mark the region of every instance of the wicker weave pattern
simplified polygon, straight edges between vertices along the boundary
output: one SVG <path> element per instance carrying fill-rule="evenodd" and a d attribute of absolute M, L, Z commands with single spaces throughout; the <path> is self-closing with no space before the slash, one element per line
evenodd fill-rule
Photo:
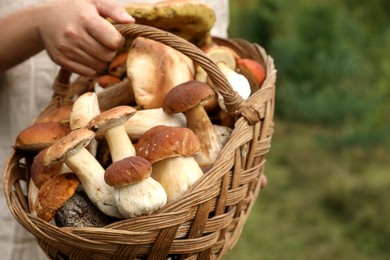
<path fill-rule="evenodd" d="M 167 205 L 152 215 L 123 220 L 101 228 L 60 228 L 50 224 L 30 214 L 26 197 L 27 192 L 23 188 L 29 180 L 32 155 L 24 152 L 12 150 L 7 162 L 4 173 L 3 184 L 9 209 L 19 223 L 35 236 L 43 251 L 52 259 L 165 259 L 172 257 L 179 259 L 220 259 L 237 241 L 260 191 L 260 175 L 264 173 L 265 157 L 270 148 L 273 131 L 274 102 L 276 74 L 272 58 L 259 46 L 240 39 L 214 39 L 220 44 L 224 44 L 236 50 L 239 55 L 257 60 L 266 66 L 267 76 L 262 88 L 254 93 L 245 101 L 232 89 L 216 65 L 212 62 L 196 47 L 184 40 L 169 33 L 145 26 L 137 25 L 117 25 L 118 31 L 127 36 L 141 36 L 161 42 L 183 53 L 202 66 L 211 77 L 215 90 L 223 95 L 230 113 L 238 117 L 231 138 L 223 149 L 214 165 L 191 189 L 183 198 L 174 203 Z M 72 95 L 72 90 L 67 89 L 70 73 L 61 70 L 53 86 L 54 92 L 52 102 L 47 106 L 46 111 L 67 103 Z"/>

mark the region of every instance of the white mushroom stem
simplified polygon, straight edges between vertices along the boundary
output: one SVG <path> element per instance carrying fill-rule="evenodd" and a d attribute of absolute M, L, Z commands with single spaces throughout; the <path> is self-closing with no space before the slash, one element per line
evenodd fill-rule
<path fill-rule="evenodd" d="M 179 199 L 197 180 L 203 176 L 203 172 L 195 160 L 192 156 L 188 157 L 180 156 L 166 159 L 153 163 L 152 168 L 152 173 L 151 177 L 160 183 L 164 188 L 167 194 L 167 202 L 173 202 Z"/>
<path fill-rule="evenodd" d="M 235 91 L 237 91 L 240 96 L 245 100 L 250 96 L 251 92 L 251 88 L 248 79 L 244 76 L 243 75 L 236 72 L 230 68 L 224 63 L 222 62 L 217 63 L 217 64 L 221 71 L 225 76 L 227 80 Z M 219 104 L 221 108 L 222 109 L 226 111 L 226 106 L 225 108 L 223 97 L 219 94 L 218 93 L 218 98 Z"/>
<path fill-rule="evenodd" d="M 124 217 L 119 213 L 114 196 L 114 188 L 106 184 L 104 180 L 104 176 L 105 170 L 86 148 L 82 148 L 79 152 L 75 154 L 68 157 L 65 162 L 68 166 L 78 177 L 83 185 L 85 191 L 88 196 L 91 200 L 101 211 L 107 215 L 120 218 Z"/>
<path fill-rule="evenodd" d="M 152 109 L 139 110 L 128 120 L 124 124 L 126 131 L 129 136 L 131 140 L 138 140 L 140 136 L 141 136 L 148 130 L 158 125 L 161 125 L 177 127 L 186 127 L 186 120 L 184 114 L 180 113 L 170 115 L 164 112 L 162 108 L 156 108 Z"/>
<path fill-rule="evenodd" d="M 134 156 L 136 154 L 135 149 L 131 141 L 126 132 L 125 126 L 124 125 L 120 125 L 106 130 L 105 132 L 105 136 L 109 147 L 112 159 L 115 162 L 130 156 Z"/>
<path fill-rule="evenodd" d="M 201 142 L 201 148 L 200 152 L 194 155 L 195 160 L 203 171 L 207 171 L 214 163 L 222 148 L 222 144 L 219 137 L 216 132 L 207 114 L 202 106 L 198 105 L 186 111 L 185 114 L 187 121 L 187 128 L 191 129 Z"/>
<path fill-rule="evenodd" d="M 162 185 L 152 178 L 150 177 L 137 183 L 115 188 L 115 197 L 117 201 L 117 206 L 120 213 L 126 218 L 130 218 L 139 216 L 144 215 L 149 215 L 163 206 L 167 203 L 167 195 Z"/>

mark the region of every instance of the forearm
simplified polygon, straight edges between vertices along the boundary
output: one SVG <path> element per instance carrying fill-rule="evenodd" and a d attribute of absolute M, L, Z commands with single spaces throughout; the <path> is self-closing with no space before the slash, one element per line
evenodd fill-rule
<path fill-rule="evenodd" d="M 0 74 L 20 63 L 32 56 L 43 50 L 44 46 L 38 32 L 39 23 L 44 11 L 43 6 L 37 6 L 35 7 L 21 10 L 16 12 L 9 16 L 0 19 L 0 33 L 1 37 L 0 46 Z"/>

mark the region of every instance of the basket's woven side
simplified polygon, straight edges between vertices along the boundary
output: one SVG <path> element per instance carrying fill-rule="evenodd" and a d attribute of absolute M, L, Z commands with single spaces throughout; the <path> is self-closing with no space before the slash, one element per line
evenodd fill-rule
<path fill-rule="evenodd" d="M 216 39 L 217 43 L 225 44 L 234 49 L 243 57 L 253 58 L 266 66 L 267 76 L 260 90 L 255 91 L 248 100 L 243 101 L 231 87 L 216 65 L 206 58 L 200 50 L 168 33 L 138 25 L 130 26 L 118 25 L 117 29 L 122 33 L 149 38 L 162 42 L 184 53 L 204 68 L 211 76 L 216 91 L 222 94 L 228 103 L 229 110 L 237 119 L 231 138 L 220 153 L 213 167 L 178 201 L 168 205 L 151 215 L 118 221 L 103 228 L 60 228 L 29 214 L 26 192 L 22 187 L 28 184 L 32 156 L 15 150 L 11 153 L 4 172 L 3 184 L 8 206 L 16 219 L 37 238 L 38 243 L 50 259 L 165 259 L 170 257 L 174 259 L 220 259 L 236 242 L 249 215 L 261 188 L 260 176 L 264 174 L 265 156 L 270 149 L 273 130 L 274 103 L 276 72 L 273 61 L 260 46 L 241 40 L 232 40 Z M 72 89 L 59 87 L 47 108 L 59 106 L 70 100 L 74 93 Z M 61 70 L 57 82 L 69 86 L 69 73 Z"/>

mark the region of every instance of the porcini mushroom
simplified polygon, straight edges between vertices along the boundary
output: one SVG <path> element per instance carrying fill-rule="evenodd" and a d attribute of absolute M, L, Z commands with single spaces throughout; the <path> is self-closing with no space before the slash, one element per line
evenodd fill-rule
<path fill-rule="evenodd" d="M 152 170 L 150 162 L 143 158 L 138 156 L 130 156 L 111 164 L 106 170 L 104 178 L 107 184 L 114 187 L 117 206 L 120 213 L 126 218 L 130 218 L 144 215 L 148 215 L 156 211 L 167 203 L 167 195 L 162 185 L 152 178 L 150 177 Z"/>
<path fill-rule="evenodd" d="M 214 92 L 208 84 L 199 81 L 193 80 L 178 85 L 169 91 L 164 100 L 163 109 L 167 114 L 184 113 L 186 120 L 186 126 L 191 129 L 201 142 L 201 147 L 200 152 L 193 156 L 198 163 L 202 170 L 207 171 L 212 165 L 214 163 L 222 148 L 222 144 L 208 115 L 202 105 L 202 102 L 214 96 Z"/>
<path fill-rule="evenodd" d="M 200 141 L 192 131 L 187 128 L 183 128 L 164 126 L 156 126 L 145 132 L 136 144 L 137 155 L 147 159 L 152 165 L 152 178 L 159 182 L 164 188 L 167 194 L 167 202 L 173 202 L 179 199 L 197 180 L 203 176 L 203 172 L 192 155 L 200 151 Z"/>
<path fill-rule="evenodd" d="M 100 114 L 100 109 L 96 93 L 92 92 L 86 92 L 77 98 L 74 103 L 70 115 L 70 126 L 71 130 L 75 130 L 81 128 L 85 128 L 90 120 L 97 115 Z M 87 148 L 91 153 L 92 155 L 96 156 L 97 148 L 97 143 L 96 139 L 92 139 Z"/>
<path fill-rule="evenodd" d="M 153 40 L 141 37 L 137 37 L 133 42 L 131 46 L 128 50 L 127 59 L 127 76 L 133 87 L 136 104 L 144 109 L 158 108 L 161 107 L 165 95 L 170 89 L 179 84 L 189 80 L 194 79 L 194 66 L 192 60 L 180 52 L 168 46 Z"/>
<path fill-rule="evenodd" d="M 251 92 L 251 87 L 247 78 L 241 74 L 237 73 L 236 70 L 237 65 L 235 60 L 238 58 L 233 50 L 225 46 L 219 46 L 221 45 L 208 48 L 205 52 L 206 56 L 216 63 L 220 70 L 235 91 L 245 100 L 250 96 Z M 219 104 L 222 110 L 226 110 L 224 103 L 223 97 L 218 93 L 218 98 Z M 200 74 L 195 78 L 200 80 L 204 80 L 204 71 L 200 66 L 197 73 Z"/>
<path fill-rule="evenodd" d="M 264 81 L 266 77 L 266 72 L 265 68 L 262 64 L 255 60 L 247 58 L 242 58 L 237 60 L 237 71 L 241 74 L 245 76 L 248 80 L 251 86 L 253 92 L 257 91 L 260 88 Z"/>
<path fill-rule="evenodd" d="M 49 147 L 44 157 L 44 162 L 46 166 L 58 161 L 64 161 L 68 166 L 77 176 L 81 182 L 86 193 L 90 199 L 101 211 L 107 215 L 119 218 L 123 218 L 117 209 L 115 200 L 113 194 L 113 188 L 105 183 L 104 178 L 104 169 L 95 158 L 85 147 L 95 136 L 94 132 L 85 128 L 81 128 L 71 132 Z"/>
<path fill-rule="evenodd" d="M 129 156 L 135 155 L 135 149 L 129 137 L 126 132 L 124 124 L 127 120 L 137 112 L 137 110 L 130 106 L 118 106 L 111 109 L 105 111 L 91 119 L 87 126 L 88 129 L 95 131 L 97 135 L 104 135 L 107 141 L 110 150 L 111 156 L 113 161 L 117 161 Z"/>
<path fill-rule="evenodd" d="M 33 151 L 38 151 L 48 147 L 64 136 L 68 134 L 71 130 L 70 130 L 69 126 L 55 122 L 44 122 L 42 123 L 35 123 L 27 127 L 20 132 L 17 137 L 15 143 L 15 148 L 22 150 Z"/>
<path fill-rule="evenodd" d="M 50 222 L 53 218 L 58 209 L 64 205 L 68 199 L 72 197 L 80 183 L 80 182 L 76 175 L 72 173 L 62 173 L 54 176 L 42 185 L 38 192 L 38 198 L 35 209 L 38 217 L 46 221 Z"/>
<path fill-rule="evenodd" d="M 42 150 L 35 156 L 31 165 L 31 175 L 28 188 L 28 197 L 30 209 L 30 213 L 36 214 L 36 211 L 38 199 L 38 192 L 41 187 L 45 183 L 53 177 L 59 174 L 68 172 L 72 171 L 62 162 L 54 162 L 49 165 L 44 165 L 44 157 L 46 152 L 48 148 Z"/>
<path fill-rule="evenodd" d="M 155 108 L 153 109 L 149 109 L 139 110 L 130 118 L 124 123 L 125 129 L 131 140 L 135 141 L 139 139 L 140 135 L 141 136 L 149 129 L 158 125 L 162 125 L 178 127 L 186 127 L 186 119 L 183 113 L 171 114 L 164 112 L 162 108 Z"/>
<path fill-rule="evenodd" d="M 85 128 L 90 120 L 97 115 L 100 114 L 100 109 L 98 99 L 96 93 L 92 92 L 86 92 L 77 98 L 74 103 L 70 115 L 70 126 L 73 131 L 80 128 Z"/>

